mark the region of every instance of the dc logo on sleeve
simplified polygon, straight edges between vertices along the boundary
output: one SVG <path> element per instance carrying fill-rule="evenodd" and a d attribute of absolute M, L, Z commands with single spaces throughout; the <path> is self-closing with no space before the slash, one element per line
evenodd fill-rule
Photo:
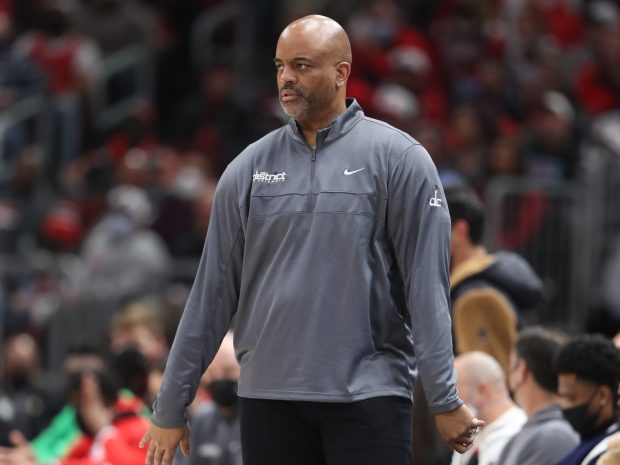
<path fill-rule="evenodd" d="M 433 207 L 441 207 L 441 205 L 442 199 L 438 197 L 438 189 L 435 185 L 434 196 L 430 198 L 429 203 L 430 206 Z"/>

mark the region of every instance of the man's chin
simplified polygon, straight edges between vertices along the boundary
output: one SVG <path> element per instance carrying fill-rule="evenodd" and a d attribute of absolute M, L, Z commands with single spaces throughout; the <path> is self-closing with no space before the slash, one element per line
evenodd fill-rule
<path fill-rule="evenodd" d="M 295 119 L 299 119 L 304 113 L 305 108 L 304 110 L 303 106 L 292 102 L 286 103 L 280 102 L 283 110 L 286 115 Z"/>

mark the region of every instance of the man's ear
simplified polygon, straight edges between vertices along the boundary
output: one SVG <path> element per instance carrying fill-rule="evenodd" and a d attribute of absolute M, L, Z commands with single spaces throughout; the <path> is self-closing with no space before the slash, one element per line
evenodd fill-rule
<path fill-rule="evenodd" d="M 336 87 L 341 88 L 345 86 L 351 72 L 351 64 L 347 62 L 341 62 L 336 65 L 337 76 L 336 74 Z"/>
<path fill-rule="evenodd" d="M 598 401 L 599 405 L 603 408 L 611 406 L 613 411 L 614 406 L 612 405 L 613 401 L 612 389 L 606 385 L 600 385 L 598 388 Z"/>
<path fill-rule="evenodd" d="M 470 231 L 469 225 L 465 220 L 461 219 L 456 219 L 452 224 L 452 237 L 458 239 L 462 242 L 464 240 L 469 240 L 469 229 Z"/>

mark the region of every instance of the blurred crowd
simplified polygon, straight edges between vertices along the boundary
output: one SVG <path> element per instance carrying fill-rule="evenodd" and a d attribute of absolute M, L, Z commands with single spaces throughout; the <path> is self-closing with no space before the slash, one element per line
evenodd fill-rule
<path fill-rule="evenodd" d="M 353 41 L 353 71 L 348 88 L 369 116 L 383 119 L 416 137 L 432 155 L 445 185 L 468 183 L 483 197 L 490 181 L 503 177 L 522 177 L 547 183 L 580 180 L 590 145 L 600 146 L 620 156 L 620 2 L 616 0 L 346 0 L 337 2 L 277 0 L 0 0 L 0 342 L 2 346 L 0 417 L 24 434 L 8 443 L 35 440 L 18 463 L 50 463 L 56 459 L 102 454 L 105 425 L 127 430 L 132 438 L 142 427 L 142 409 L 148 409 L 204 243 L 216 182 L 225 167 L 246 145 L 287 121 L 278 104 L 272 60 L 278 33 L 292 19 L 308 13 L 325 13 L 342 23 Z M 603 279 L 610 335 L 620 328 L 620 247 L 608 243 L 609 258 Z M 503 243 L 516 249 L 535 230 L 545 207 L 532 197 L 515 220 L 523 234 L 508 228 Z M 75 436 L 62 445 L 51 436 L 39 438 L 52 421 L 60 429 L 81 410 L 77 432 L 88 433 L 82 451 Z M 231 386 L 219 384 L 205 398 L 230 397 Z M 108 118 L 110 106 L 125 102 L 120 117 Z M 127 56 L 147 66 L 117 67 Z M 239 457 L 238 445 L 229 444 L 229 455 Z M 206 445 L 204 454 L 222 454 Z M 217 431 L 219 435 L 232 435 L 230 428 Z"/>

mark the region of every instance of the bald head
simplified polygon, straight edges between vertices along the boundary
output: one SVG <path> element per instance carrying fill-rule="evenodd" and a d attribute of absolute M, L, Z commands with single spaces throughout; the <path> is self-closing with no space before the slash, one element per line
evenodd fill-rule
<path fill-rule="evenodd" d="M 493 357 L 483 352 L 474 351 L 461 354 L 455 358 L 455 366 L 459 380 L 470 389 L 476 389 L 482 384 L 492 385 L 505 386 L 505 377 L 501 366 Z"/>
<path fill-rule="evenodd" d="M 317 131 L 330 125 L 333 120 L 346 109 L 346 85 L 351 69 L 351 47 L 346 33 L 338 23 L 327 17 L 316 15 L 310 15 L 294 21 L 285 28 L 278 41 L 274 61 L 277 71 L 277 79 L 280 101 L 285 112 L 296 120 L 310 145 L 314 146 Z"/>
<path fill-rule="evenodd" d="M 506 384 L 503 370 L 499 363 L 491 356 L 482 352 L 474 351 L 465 353 L 455 358 L 455 367 L 457 374 L 457 387 L 459 395 L 477 417 L 489 424 L 509 409 L 515 406 L 510 397 Z"/>
<path fill-rule="evenodd" d="M 279 42 L 283 40 L 296 40 L 303 39 L 308 42 L 313 44 L 315 49 L 323 53 L 333 59 L 334 63 L 343 62 L 351 63 L 352 59 L 351 45 L 348 37 L 341 25 L 332 19 L 325 16 L 317 15 L 309 15 L 296 20 L 289 24 L 283 31 L 280 36 Z"/>

